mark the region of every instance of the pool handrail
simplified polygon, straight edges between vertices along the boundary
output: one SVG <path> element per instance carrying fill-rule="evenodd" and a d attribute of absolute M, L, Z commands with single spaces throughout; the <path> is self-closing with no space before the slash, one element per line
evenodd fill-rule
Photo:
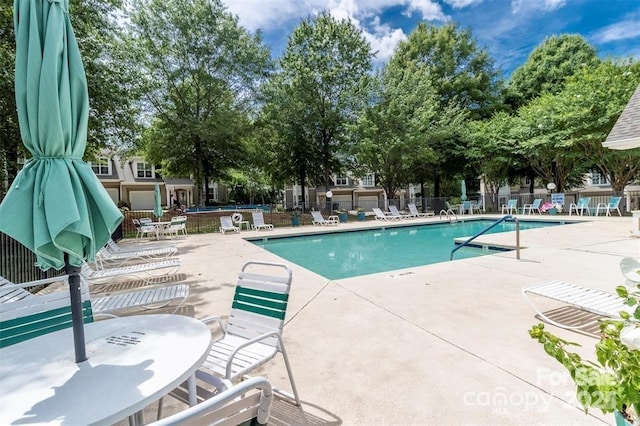
<path fill-rule="evenodd" d="M 450 257 L 450 261 L 453 260 L 453 256 L 456 251 L 461 248 L 467 245 L 472 241 L 478 237 L 482 235 L 499 224 L 508 220 L 514 220 L 516 224 L 516 249 L 517 259 L 520 260 L 520 246 L 519 225 L 519 221 L 517 217 L 513 215 L 505 215 L 483 230 L 479 232 L 464 242 L 456 246 L 451 252 Z"/>

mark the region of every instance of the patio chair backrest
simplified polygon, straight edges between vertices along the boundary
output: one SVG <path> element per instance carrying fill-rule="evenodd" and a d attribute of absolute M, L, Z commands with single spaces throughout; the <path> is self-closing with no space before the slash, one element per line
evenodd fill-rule
<path fill-rule="evenodd" d="M 517 199 L 509 199 L 507 204 L 507 208 L 515 208 L 517 205 Z"/>
<path fill-rule="evenodd" d="M 233 223 L 232 218 L 231 216 L 220 216 L 220 222 L 222 227 L 225 228 L 233 228 L 235 227 Z"/>
<path fill-rule="evenodd" d="M 398 209 L 395 205 L 391 204 L 389 206 L 389 211 L 395 216 L 399 216 L 400 214 L 399 210 Z"/>
<path fill-rule="evenodd" d="M 257 210 L 252 212 L 252 218 L 255 225 L 265 225 L 265 223 L 263 213 L 261 210 Z"/>
<path fill-rule="evenodd" d="M 532 209 L 538 209 L 540 207 L 542 200 L 543 199 L 535 199 L 532 204 Z"/>
<path fill-rule="evenodd" d="M 72 322 L 69 291 L 58 291 L 53 293 L 26 298 L 22 300 L 0 304 L 0 347 L 6 347 L 32 338 L 59 330 L 71 327 Z M 81 284 L 81 293 L 83 321 L 87 323 L 93 322 L 93 314 L 87 286 Z"/>
<path fill-rule="evenodd" d="M 281 331 L 284 324 L 292 278 L 292 271 L 287 265 L 256 261 L 252 261 L 244 264 L 239 275 L 229 318 L 226 329 L 227 333 L 250 339 L 258 336 L 271 330 L 276 331 Z M 276 348 L 278 341 L 274 335 L 271 339 L 261 341 Z M 261 273 L 263 267 L 275 270 L 277 273 Z M 260 272 L 255 272 L 253 268 L 260 268 Z M 283 273 L 277 274 L 279 268 Z"/>
<path fill-rule="evenodd" d="M 622 197 L 618 196 L 612 196 L 609 201 L 608 207 L 611 208 L 617 208 L 620 202 Z"/>
<path fill-rule="evenodd" d="M 583 197 L 579 199 L 577 205 L 578 208 L 587 208 L 589 205 L 590 201 L 590 197 Z"/>

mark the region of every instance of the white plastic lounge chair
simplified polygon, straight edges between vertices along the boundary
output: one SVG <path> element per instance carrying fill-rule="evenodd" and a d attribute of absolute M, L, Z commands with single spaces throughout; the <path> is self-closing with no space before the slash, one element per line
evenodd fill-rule
<path fill-rule="evenodd" d="M 389 205 L 389 210 L 391 214 L 391 216 L 395 217 L 399 219 L 407 219 L 412 217 L 409 215 L 403 214 L 399 212 L 398 208 L 394 205 Z"/>
<path fill-rule="evenodd" d="M 507 203 L 502 205 L 502 214 L 517 214 L 517 199 L 509 199 Z"/>
<path fill-rule="evenodd" d="M 143 251 L 148 250 L 161 251 L 165 251 L 170 252 L 178 249 L 176 244 L 172 242 L 153 242 L 148 244 L 121 245 L 117 244 L 114 240 L 110 238 L 105 246 L 106 249 L 111 253 L 129 253 Z"/>
<path fill-rule="evenodd" d="M 610 216 L 612 211 L 617 211 L 619 216 L 622 216 L 619 207 L 622 197 L 618 196 L 612 196 L 607 204 L 603 203 L 599 203 L 596 208 L 596 216 L 598 216 L 600 212 L 600 209 L 602 209 L 606 216 Z"/>
<path fill-rule="evenodd" d="M 569 207 L 569 215 L 571 216 L 574 211 L 578 215 L 584 215 L 584 213 L 591 215 L 589 205 L 590 201 L 590 197 L 582 197 L 575 203 L 571 203 Z"/>
<path fill-rule="evenodd" d="M 558 327 L 569 329 L 576 329 L 583 326 L 571 326 L 559 323 L 549 318 L 536 307 L 529 298 L 531 294 L 545 297 L 568 304 L 586 311 L 610 318 L 619 318 L 620 311 L 626 311 L 633 315 L 633 309 L 626 304 L 624 299 L 614 294 L 592 289 L 561 281 L 547 281 L 522 288 L 522 293 L 525 299 L 543 320 Z"/>
<path fill-rule="evenodd" d="M 252 211 L 252 217 L 253 221 L 252 228 L 255 230 L 265 229 L 269 230 L 273 230 L 273 228 L 274 228 L 272 224 L 267 224 L 264 222 L 264 218 L 262 210 Z"/>
<path fill-rule="evenodd" d="M 119 278 L 128 277 L 140 279 L 149 283 L 149 277 L 155 277 L 173 274 L 179 269 L 182 263 L 177 257 L 168 259 L 131 265 L 125 265 L 117 267 L 106 267 L 99 269 L 94 269 L 84 262 L 81 267 L 81 275 L 91 283 L 105 284 Z"/>
<path fill-rule="evenodd" d="M 168 258 L 174 255 L 177 251 L 177 247 L 167 247 L 155 249 L 145 249 L 137 251 L 119 252 L 114 253 L 104 247 L 96 253 L 96 261 L 103 267 L 121 266 L 127 263 L 141 263 L 156 260 L 160 260 Z"/>
<path fill-rule="evenodd" d="M 542 199 L 535 199 L 532 203 L 523 205 L 523 214 L 527 214 L 531 215 L 532 213 L 537 212 L 537 214 L 542 214 L 540 210 L 540 206 L 542 202 Z M 528 214 L 527 212 L 528 209 Z"/>
<path fill-rule="evenodd" d="M 376 221 L 377 220 L 382 220 L 386 221 L 391 220 L 396 220 L 400 218 L 398 217 L 394 217 L 394 216 L 383 213 L 381 209 L 377 207 L 375 207 L 371 209 L 374 212 Z"/>
<path fill-rule="evenodd" d="M 28 297 L 33 297 L 33 295 L 25 288 L 45 286 L 57 282 L 66 281 L 66 276 L 60 276 L 26 282 L 22 283 L 18 285 L 1 276 L 0 277 L 0 303 L 13 302 L 21 300 Z"/>
<path fill-rule="evenodd" d="M 240 228 L 234 225 L 231 216 L 222 216 L 218 219 L 220 219 L 220 226 L 219 230 L 221 234 L 225 234 L 227 231 L 240 232 Z"/>
<path fill-rule="evenodd" d="M 627 280 L 627 284 L 634 285 L 638 285 L 640 282 L 640 261 L 634 258 L 627 257 L 621 260 L 620 264 L 620 268 L 622 273 Z"/>
<path fill-rule="evenodd" d="M 300 406 L 300 402 L 282 337 L 282 333 L 292 279 L 291 269 L 287 265 L 268 262 L 250 261 L 243 265 L 240 272 L 230 314 L 226 326 L 220 317 L 211 317 L 202 320 L 206 323 L 217 322 L 224 335 L 213 343 L 209 355 L 203 364 L 203 368 L 211 371 L 220 377 L 234 382 L 275 357 L 278 352 L 282 353 L 296 404 Z M 291 398 L 288 393 L 274 388 L 274 391 Z"/>
<path fill-rule="evenodd" d="M 311 212 L 313 219 L 312 221 L 313 225 L 327 226 L 332 225 L 337 225 L 339 224 L 339 220 L 334 216 L 330 216 L 329 218 L 325 220 L 320 211 L 312 211 Z"/>
<path fill-rule="evenodd" d="M 409 216 L 416 218 L 434 216 L 434 212 L 429 212 L 423 213 L 419 212 L 415 204 L 411 203 L 410 203 L 406 205 L 409 209 Z"/>
<path fill-rule="evenodd" d="M 8 284 L 2 287 L 10 286 L 14 292 L 24 292 L 26 296 L 19 300 L 0 303 L 0 347 L 11 345 L 37 336 L 70 327 L 72 323 L 68 279 L 67 275 L 55 277 L 55 281 L 64 281 L 63 290 L 35 296 L 24 288 L 32 286 L 34 282 L 28 282 L 17 284 Z M 102 316 L 113 317 L 113 313 L 126 309 L 137 307 L 148 309 L 163 307 L 175 301 L 179 301 L 173 312 L 177 311 L 187 298 L 189 294 L 189 286 L 185 284 L 166 287 L 155 287 L 139 291 L 116 293 L 111 295 L 91 298 L 86 282 L 81 282 L 81 294 L 83 317 L 85 323 L 92 322 L 95 316 Z"/>
<path fill-rule="evenodd" d="M 268 424 L 273 396 L 273 388 L 267 379 L 263 377 L 251 377 L 235 386 L 226 380 L 222 390 L 214 394 L 210 393 L 208 397 L 194 406 L 165 418 L 149 424 L 147 426 L 203 425 L 253 425 L 254 418 L 258 425 L 264 425 Z M 185 389 L 181 387 L 176 390 L 185 393 Z M 175 397 L 177 392 L 175 391 L 170 394 Z M 181 396 L 179 400 L 186 401 Z M 196 371 L 197 378 L 200 371 Z"/>

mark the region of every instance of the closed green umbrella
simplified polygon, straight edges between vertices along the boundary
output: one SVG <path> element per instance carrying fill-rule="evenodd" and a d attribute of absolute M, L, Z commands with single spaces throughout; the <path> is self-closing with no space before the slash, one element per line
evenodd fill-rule
<path fill-rule="evenodd" d="M 462 180 L 461 183 L 461 197 L 460 197 L 462 201 L 466 201 L 467 200 L 466 189 L 466 184 L 465 180 Z"/>
<path fill-rule="evenodd" d="M 154 208 L 153 212 L 156 217 L 159 218 L 163 215 L 163 210 L 161 204 L 161 197 L 159 185 L 158 183 L 155 184 L 154 195 Z"/>
<path fill-rule="evenodd" d="M 44 270 L 65 268 L 69 277 L 75 348 L 77 363 L 86 359 L 81 309 L 79 268 L 84 260 L 94 260 L 96 252 L 104 245 L 123 218 L 121 214 L 91 169 L 82 159 L 86 145 L 89 106 L 86 76 L 68 13 L 68 0 L 14 0 L 14 20 L 16 39 L 15 91 L 21 137 L 32 158 L 19 173 L 0 206 L 0 230 L 23 244 L 35 253 L 38 266 Z"/>

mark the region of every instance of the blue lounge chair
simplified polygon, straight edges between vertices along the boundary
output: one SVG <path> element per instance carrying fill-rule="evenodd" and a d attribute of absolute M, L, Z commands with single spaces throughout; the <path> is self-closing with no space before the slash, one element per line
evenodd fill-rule
<path fill-rule="evenodd" d="M 517 199 L 509 199 L 507 203 L 502 205 L 502 214 L 517 214 L 518 210 L 517 209 Z"/>
<path fill-rule="evenodd" d="M 590 215 L 589 202 L 590 204 L 590 197 L 583 197 L 579 199 L 577 203 L 571 203 L 569 209 L 569 214 L 570 216 L 575 209 L 576 214 L 581 215 L 581 216 L 585 213 L 589 215 Z"/>
<path fill-rule="evenodd" d="M 618 196 L 612 196 L 607 204 L 603 203 L 599 203 L 596 208 L 596 216 L 598 216 L 601 208 L 606 216 L 610 216 L 612 211 L 617 211 L 620 217 L 622 215 L 619 206 L 622 197 Z"/>
<path fill-rule="evenodd" d="M 531 214 L 537 211 L 538 214 L 541 214 L 540 207 L 542 200 L 543 199 L 536 199 L 530 204 L 525 204 L 523 207 L 523 214 Z M 527 209 L 528 209 L 528 213 L 527 213 Z"/>

